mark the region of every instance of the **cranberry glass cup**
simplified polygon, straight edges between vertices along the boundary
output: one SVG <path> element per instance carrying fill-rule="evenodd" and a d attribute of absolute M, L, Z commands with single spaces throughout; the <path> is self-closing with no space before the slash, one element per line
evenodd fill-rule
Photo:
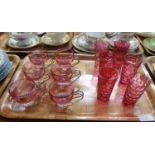
<path fill-rule="evenodd" d="M 44 66 L 40 65 L 33 65 L 32 63 L 28 62 L 24 64 L 23 68 L 23 72 L 26 78 L 27 79 L 31 81 L 35 81 L 41 79 L 43 76 L 45 72 Z"/>
<path fill-rule="evenodd" d="M 125 61 L 122 69 L 121 80 L 119 81 L 123 84 L 128 84 L 130 79 L 132 79 L 136 73 L 142 61 L 141 57 L 132 55 L 128 55 L 125 57 Z"/>
<path fill-rule="evenodd" d="M 81 73 L 80 71 L 76 70 L 72 70 L 71 66 L 67 65 L 63 65 L 55 64 L 54 66 L 53 64 L 51 71 L 51 75 L 54 80 L 59 83 L 70 83 L 76 80 L 80 77 Z"/>
<path fill-rule="evenodd" d="M 17 103 L 22 104 L 27 104 L 32 101 L 33 101 L 38 97 L 39 93 L 39 92 L 36 87 L 34 82 L 26 80 L 27 79 L 21 79 L 23 80 L 18 80 L 12 83 L 9 90 L 9 93 L 13 100 L 15 100 Z"/>
<path fill-rule="evenodd" d="M 72 99 L 79 98 L 83 98 L 83 92 L 82 92 L 79 90 L 75 91 L 73 86 L 72 85 L 68 85 L 67 83 L 67 85 L 63 84 L 63 85 L 56 83 L 52 83 L 49 90 L 49 95 L 52 101 L 55 102 L 58 107 L 63 107 L 61 108 L 69 106 L 71 103 L 72 105 L 71 101 Z"/>
<path fill-rule="evenodd" d="M 35 65 L 43 65 L 47 62 L 48 58 L 47 54 L 45 50 L 41 50 L 37 49 L 32 51 L 31 52 L 28 56 L 32 64 L 33 63 Z"/>
<path fill-rule="evenodd" d="M 126 90 L 125 93 L 123 101 L 123 105 L 126 106 L 131 106 L 131 107 L 135 105 L 138 100 L 144 92 L 149 85 L 151 81 L 150 82 L 149 78 L 142 74 L 138 73 L 132 78 L 132 79 L 128 85 Z"/>
<path fill-rule="evenodd" d="M 55 55 L 56 62 L 61 65 L 69 65 L 74 66 L 78 64 L 79 63 L 79 59 L 78 56 L 74 55 L 74 54 L 71 50 L 67 52 L 71 52 L 69 53 L 61 52 L 57 52 Z M 74 64 L 73 61 L 76 60 L 76 61 Z"/>
<path fill-rule="evenodd" d="M 124 58 L 126 55 L 128 51 L 129 47 L 129 43 L 127 41 L 117 40 L 119 41 L 115 41 L 114 44 L 114 67 L 118 69 L 120 69 L 124 63 Z"/>
<path fill-rule="evenodd" d="M 102 101 L 103 102 L 108 102 L 113 89 L 118 77 L 118 71 L 116 69 L 109 67 L 101 69 L 100 68 L 100 73 L 98 79 L 98 83 L 97 96 L 98 100 Z"/>

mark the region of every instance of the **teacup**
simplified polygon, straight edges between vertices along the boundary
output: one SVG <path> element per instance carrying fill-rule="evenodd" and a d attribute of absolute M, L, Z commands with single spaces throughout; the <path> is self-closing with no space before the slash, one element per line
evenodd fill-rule
<path fill-rule="evenodd" d="M 31 32 L 12 32 L 11 35 L 11 37 L 15 39 L 17 42 L 18 40 L 18 46 L 26 46 L 30 45 L 32 41 L 29 39 L 32 37 L 33 33 Z"/>
<path fill-rule="evenodd" d="M 85 32 L 84 34 L 86 39 L 89 44 L 93 44 L 94 45 L 97 39 L 103 39 L 105 36 L 105 32 Z"/>

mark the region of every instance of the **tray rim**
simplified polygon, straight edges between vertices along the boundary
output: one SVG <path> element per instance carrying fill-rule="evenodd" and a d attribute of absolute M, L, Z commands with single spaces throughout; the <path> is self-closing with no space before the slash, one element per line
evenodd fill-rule
<path fill-rule="evenodd" d="M 146 64 L 149 68 L 151 72 L 154 76 L 155 78 L 155 74 L 153 73 L 153 69 L 149 61 L 154 58 L 155 60 L 155 56 L 150 56 L 146 58 L 145 62 Z"/>
<path fill-rule="evenodd" d="M 91 116 L 87 116 L 87 118 L 85 119 L 86 116 L 84 115 L 80 116 L 76 116 L 74 119 L 75 116 L 65 117 L 64 116 L 66 115 L 54 117 L 53 118 L 43 117 L 34 117 L 36 118 L 30 117 L 20 117 L 20 113 L 18 118 L 18 116 L 16 116 L 8 115 L 1 110 L 1 107 L 0 109 L 0 115 L 6 118 L 11 119 L 15 119 L 32 120 L 63 120 L 68 121 L 66 120 L 79 121 L 77 120 L 82 121 L 140 121 L 138 117 L 136 116 L 125 116 L 117 115 L 117 117 L 112 115 L 109 117 L 105 116 L 99 117 L 101 116 L 95 117 Z M 80 60 L 83 60 L 94 61 L 95 56 L 94 55 L 84 54 L 86 55 L 80 54 L 75 54 L 83 58 Z M 16 72 L 21 69 L 22 65 L 23 64 L 25 59 L 27 59 L 28 56 L 25 56 L 23 60 L 21 61 L 19 66 L 11 80 L 5 91 L 7 90 L 11 83 L 14 79 Z M 151 79 L 151 83 L 154 87 L 155 89 L 155 85 L 154 85 L 150 76 L 144 64 L 142 64 L 142 69 L 147 76 Z M 2 100 L 4 96 L 4 92 L 2 96 L 0 99 L 0 108 L 1 106 L 1 100 Z M 153 116 L 155 117 L 155 111 L 152 112 Z M 54 53 L 48 53 L 53 56 L 54 56 Z M 155 105 L 151 104 L 154 110 Z"/>
<path fill-rule="evenodd" d="M 144 50 L 145 50 L 145 52 L 152 56 L 155 56 L 155 53 L 153 53 L 147 48 L 143 45 L 143 40 L 139 37 L 141 36 L 136 35 L 136 36 Z M 146 39 L 145 37 L 144 40 Z"/>
<path fill-rule="evenodd" d="M 17 69 L 20 63 L 20 57 L 18 55 L 12 54 L 8 54 L 9 59 L 13 58 L 14 62 L 16 59 L 16 63 L 13 62 L 13 64 L 10 72 L 7 76 L 7 77 L 4 81 L 4 82 L 0 88 L 1 90 L 0 91 L 0 95 L 1 93 L 0 98 L 2 96 L 5 90 L 9 84 L 13 77 L 15 72 L 16 72 Z M 2 88 L 3 86 L 3 90 Z"/>

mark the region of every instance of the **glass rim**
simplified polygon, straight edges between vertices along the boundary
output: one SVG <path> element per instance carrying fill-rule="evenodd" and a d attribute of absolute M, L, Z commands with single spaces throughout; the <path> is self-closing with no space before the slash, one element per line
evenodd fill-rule
<path fill-rule="evenodd" d="M 20 97 L 24 97 L 28 96 L 33 92 L 37 90 L 37 88 L 34 82 L 32 81 L 30 81 L 26 79 L 22 79 L 15 81 L 10 85 L 9 92 L 10 96 L 14 98 L 18 97 L 22 98 Z M 18 83 L 23 81 L 25 84 L 25 82 L 28 83 L 32 84 L 31 88 L 28 92 L 24 94 L 19 94 L 21 95 L 18 94 L 14 95 L 11 93 L 14 92 L 15 87 L 16 88 L 18 88 Z M 11 88 L 14 87 L 12 92 L 11 92 Z"/>

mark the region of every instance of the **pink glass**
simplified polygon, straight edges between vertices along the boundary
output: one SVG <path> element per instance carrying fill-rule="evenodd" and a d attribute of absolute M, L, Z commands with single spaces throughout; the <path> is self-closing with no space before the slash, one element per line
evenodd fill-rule
<path fill-rule="evenodd" d="M 58 51 L 55 55 L 56 62 L 61 65 L 70 65 L 74 66 L 78 64 L 79 62 L 79 57 L 75 55 L 74 54 L 71 50 L 66 51 L 71 53 L 59 52 Z M 76 60 L 75 61 L 75 62 L 72 61 Z"/>
<path fill-rule="evenodd" d="M 101 40 L 97 40 L 95 44 L 95 54 L 96 58 L 100 58 L 99 57 L 102 53 L 107 52 L 107 51 L 109 47 L 109 43 L 106 41 Z"/>
<path fill-rule="evenodd" d="M 105 68 L 104 68 L 100 70 L 100 73 L 98 79 L 98 83 L 97 96 L 98 100 L 99 100 L 103 102 L 108 102 L 113 89 L 118 77 L 118 71 L 116 69 L 109 67 Z"/>
<path fill-rule="evenodd" d="M 34 82 L 26 80 L 27 79 L 21 79 L 23 80 L 18 80 L 12 83 L 9 90 L 9 93 L 12 98 L 12 99 L 21 104 L 27 104 L 32 101 L 35 101 L 36 98 L 38 98 L 39 92 L 36 87 Z"/>
<path fill-rule="evenodd" d="M 33 81 L 38 80 L 42 78 L 45 72 L 44 66 L 40 65 L 33 65 L 32 63 L 28 62 L 24 64 L 23 67 L 23 72 L 26 78 L 29 80 Z"/>
<path fill-rule="evenodd" d="M 75 81 L 81 76 L 81 72 L 78 70 L 73 70 L 70 65 L 62 65 L 56 64 L 52 66 L 51 73 L 52 78 L 56 81 L 60 83 L 70 83 Z"/>
<path fill-rule="evenodd" d="M 48 58 L 46 51 L 42 49 L 36 49 L 32 51 L 31 52 L 28 56 L 32 64 L 33 63 L 35 65 L 43 65 L 47 62 Z"/>
<path fill-rule="evenodd" d="M 99 68 L 113 67 L 113 56 L 112 52 L 108 51 L 110 52 L 105 52 L 101 54 L 99 61 Z"/>
<path fill-rule="evenodd" d="M 110 44 L 106 41 L 101 40 L 97 40 L 95 44 L 95 65 L 94 70 L 95 68 L 94 72 L 94 76 L 98 76 L 99 68 L 100 63 L 101 65 L 109 63 L 109 61 L 108 61 L 111 54 L 109 50 L 108 51 L 109 45 Z"/>
<path fill-rule="evenodd" d="M 124 98 L 123 100 L 123 104 L 126 106 L 134 106 L 138 100 L 145 91 L 146 89 L 149 85 L 151 81 L 150 82 L 149 78 L 142 74 L 138 73 L 130 80 L 130 83 L 129 83 L 125 92 Z"/>
<path fill-rule="evenodd" d="M 119 81 L 123 84 L 128 84 L 130 79 L 133 78 L 137 71 L 142 61 L 141 57 L 132 55 L 128 55 L 125 57 L 125 61 L 122 69 L 121 80 Z"/>
<path fill-rule="evenodd" d="M 79 90 L 75 91 L 73 86 L 71 85 L 67 85 L 69 84 L 65 85 L 63 85 L 65 84 L 61 85 L 57 83 L 53 83 L 50 87 L 49 91 L 49 95 L 52 101 L 55 102 L 58 107 L 66 107 L 72 104 L 71 101 L 73 99 L 77 99 L 81 100 L 82 99 L 84 94 L 83 93 L 83 92 Z M 75 102 L 77 102 L 76 100 Z"/>
<path fill-rule="evenodd" d="M 124 58 L 126 55 L 128 51 L 129 47 L 129 43 L 125 41 L 119 40 L 117 41 L 115 41 L 114 44 L 114 67 L 120 69 L 124 63 Z"/>

